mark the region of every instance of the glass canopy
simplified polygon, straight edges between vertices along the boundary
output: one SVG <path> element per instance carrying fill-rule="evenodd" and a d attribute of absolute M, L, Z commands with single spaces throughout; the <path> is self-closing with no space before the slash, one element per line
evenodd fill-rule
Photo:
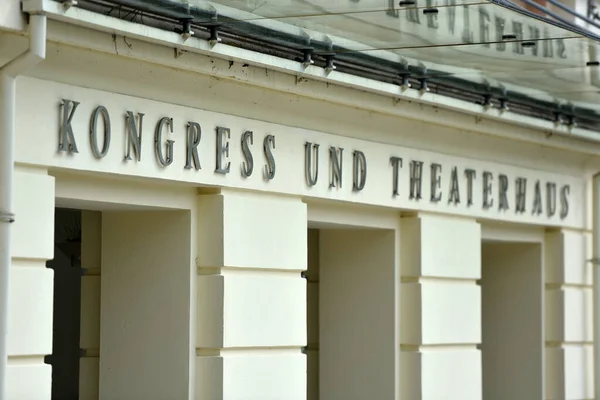
<path fill-rule="evenodd" d="M 600 131 L 600 88 L 598 43 L 600 38 L 589 31 L 565 22 L 564 15 L 533 13 L 506 0 L 486 1 L 468 0 L 171 0 L 149 0 L 141 3 L 175 13 L 182 13 L 184 9 L 194 10 L 194 23 L 207 26 L 217 23 L 223 31 L 252 33 L 254 41 L 259 35 L 264 41 L 280 44 L 287 38 L 295 38 L 296 50 L 317 43 L 321 44 L 313 53 L 338 60 L 370 60 L 370 65 L 385 65 L 388 73 L 397 66 L 398 77 L 411 70 L 411 77 L 443 78 L 447 82 L 453 81 L 493 88 L 492 93 L 505 93 L 510 102 L 511 95 L 526 99 L 533 105 L 553 104 L 559 109 L 570 109 L 573 117 L 592 121 L 588 128 Z M 135 0 L 111 2 L 132 7 Z M 375 76 L 384 72 L 373 71 Z"/>

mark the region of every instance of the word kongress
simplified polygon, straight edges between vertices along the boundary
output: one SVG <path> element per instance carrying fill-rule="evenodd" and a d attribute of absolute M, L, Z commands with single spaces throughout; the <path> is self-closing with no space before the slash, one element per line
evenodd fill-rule
<path fill-rule="evenodd" d="M 495 177 L 492 172 L 466 168 L 462 171 L 456 166 L 452 167 L 445 197 L 442 188 L 442 164 L 434 162 L 428 164 L 430 171 L 430 202 L 437 203 L 443 201 L 457 205 L 461 203 L 459 186 L 466 185 L 466 206 L 474 206 L 474 190 L 476 180 L 481 179 L 482 201 L 480 206 L 485 209 L 496 207 L 501 211 L 509 211 L 510 207 L 509 194 L 510 181 L 507 175 L 500 173 Z M 513 182 L 514 188 L 514 212 L 522 213 L 530 212 L 534 215 L 545 215 L 552 218 L 558 210 L 561 219 L 567 218 L 569 211 L 570 185 L 559 186 L 554 182 L 535 181 L 533 192 L 528 198 L 526 177 L 516 177 Z M 401 171 L 408 170 L 409 176 L 408 198 L 415 201 L 422 200 L 424 162 L 417 160 L 406 162 L 400 157 L 392 156 L 389 161 L 392 178 L 391 192 L 394 197 L 401 195 L 399 185 Z M 103 105 L 93 109 L 89 122 L 89 138 L 92 154 L 99 159 L 103 158 L 109 153 L 111 142 L 111 119 L 108 111 Z M 72 100 L 63 100 L 61 106 L 58 151 L 78 154 L 78 148 L 72 123 L 80 103 Z M 127 111 L 125 117 L 126 145 L 124 161 L 132 160 L 132 153 L 137 161 L 141 161 L 143 119 L 145 114 Z M 165 168 L 174 162 L 174 140 L 163 140 L 165 129 L 173 133 L 173 118 L 163 117 L 156 122 L 154 129 L 154 151 L 157 162 Z M 216 127 L 216 156 L 214 173 L 229 174 L 231 170 L 230 151 L 231 129 L 224 127 Z M 184 168 L 202 170 L 198 149 L 202 139 L 202 128 L 197 122 L 188 122 L 186 136 L 186 158 Z M 304 168 L 306 183 L 309 187 L 315 186 L 319 179 L 319 143 L 304 142 Z M 328 184 L 330 188 L 342 188 L 344 148 L 330 146 L 328 150 L 329 156 Z M 353 150 L 352 155 L 352 191 L 359 192 L 365 188 L 367 181 L 367 159 L 363 151 Z M 254 157 L 252 150 L 255 134 L 251 131 L 245 131 L 240 135 L 242 157 L 241 170 L 242 177 L 251 177 L 254 171 Z M 269 134 L 264 137 L 262 149 L 265 160 L 264 179 L 271 180 L 276 177 L 276 144 L 275 135 Z M 101 118 L 103 127 L 100 139 L 98 127 Z"/>

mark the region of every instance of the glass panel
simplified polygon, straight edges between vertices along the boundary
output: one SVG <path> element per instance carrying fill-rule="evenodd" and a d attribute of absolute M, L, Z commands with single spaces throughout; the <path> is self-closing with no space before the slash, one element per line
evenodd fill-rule
<path fill-rule="evenodd" d="M 230 13 L 232 8 L 245 14 L 238 14 L 240 20 L 264 18 L 302 17 L 337 14 L 347 14 L 374 11 L 384 11 L 390 14 L 395 14 L 400 7 L 401 0 L 218 0 L 210 2 L 203 0 L 188 0 L 184 3 L 204 9 L 210 5 L 221 11 Z M 419 8 L 453 6 L 465 4 L 473 4 L 488 3 L 484 0 L 403 0 L 406 5 L 412 4 Z"/>
<path fill-rule="evenodd" d="M 331 41 L 335 51 L 387 49 L 398 49 L 441 46 L 461 46 L 466 44 L 483 43 L 493 44 L 500 42 L 528 41 L 540 39 L 553 39 L 577 37 L 582 35 L 516 13 L 491 3 L 419 9 L 413 7 L 398 9 L 392 14 L 385 11 L 378 11 L 347 14 L 333 14 L 302 17 L 255 20 L 251 23 L 277 31 L 287 31 L 305 34 L 314 39 Z M 233 27 L 244 22 L 225 22 L 225 26 Z"/>
<path fill-rule="evenodd" d="M 582 38 L 569 38 L 565 39 L 558 39 L 538 40 L 523 42 L 513 41 L 509 43 L 501 42 L 481 44 L 404 49 L 396 49 L 391 51 L 407 59 L 412 59 L 434 64 L 436 69 L 446 70 L 450 71 L 456 67 L 476 70 L 488 73 L 517 71 L 521 72 L 530 71 L 550 71 L 567 68 L 587 68 L 586 64 L 590 59 L 590 40 Z"/>
<path fill-rule="evenodd" d="M 203 0 L 180 0 L 172 3 L 185 3 L 208 13 L 194 19 L 196 24 L 215 13 L 224 32 L 245 35 L 300 49 L 311 44 L 315 46 L 316 56 L 337 53 L 337 63 L 358 62 L 364 69 L 384 67 L 374 74 L 386 74 L 394 79 L 405 67 L 410 67 L 414 78 L 428 76 L 470 87 L 468 83 L 484 84 L 497 89 L 503 87 L 515 94 L 528 96 L 541 104 L 570 103 L 594 110 L 600 100 L 600 66 L 592 65 L 599 60 L 598 41 L 586 38 L 575 28 L 567 29 L 487 1 L 470 0 L 219 0 L 210 2 Z M 164 0 L 148 0 L 149 5 L 160 2 L 164 8 Z"/>

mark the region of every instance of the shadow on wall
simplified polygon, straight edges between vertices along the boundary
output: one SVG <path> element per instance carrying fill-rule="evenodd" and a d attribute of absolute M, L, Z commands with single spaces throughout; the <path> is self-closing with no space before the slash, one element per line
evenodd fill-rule
<path fill-rule="evenodd" d="M 46 357 L 46 363 L 52 365 L 52 400 L 79 399 L 79 366 L 80 352 L 79 348 L 80 328 L 81 280 L 81 210 L 55 209 L 55 236 L 54 259 L 47 262 L 47 267 L 54 270 L 53 338 L 53 349 L 52 354 Z"/>

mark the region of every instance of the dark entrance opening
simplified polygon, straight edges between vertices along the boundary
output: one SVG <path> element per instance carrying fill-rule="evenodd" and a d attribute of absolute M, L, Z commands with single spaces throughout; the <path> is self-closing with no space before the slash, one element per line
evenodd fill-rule
<path fill-rule="evenodd" d="M 52 354 L 46 357 L 46 363 L 52 365 L 52 400 L 70 400 L 79 398 L 80 326 L 81 298 L 81 258 L 82 214 L 80 210 L 55 208 L 55 236 L 54 259 L 47 262 L 47 267 L 54 271 L 53 335 L 53 349 Z"/>

